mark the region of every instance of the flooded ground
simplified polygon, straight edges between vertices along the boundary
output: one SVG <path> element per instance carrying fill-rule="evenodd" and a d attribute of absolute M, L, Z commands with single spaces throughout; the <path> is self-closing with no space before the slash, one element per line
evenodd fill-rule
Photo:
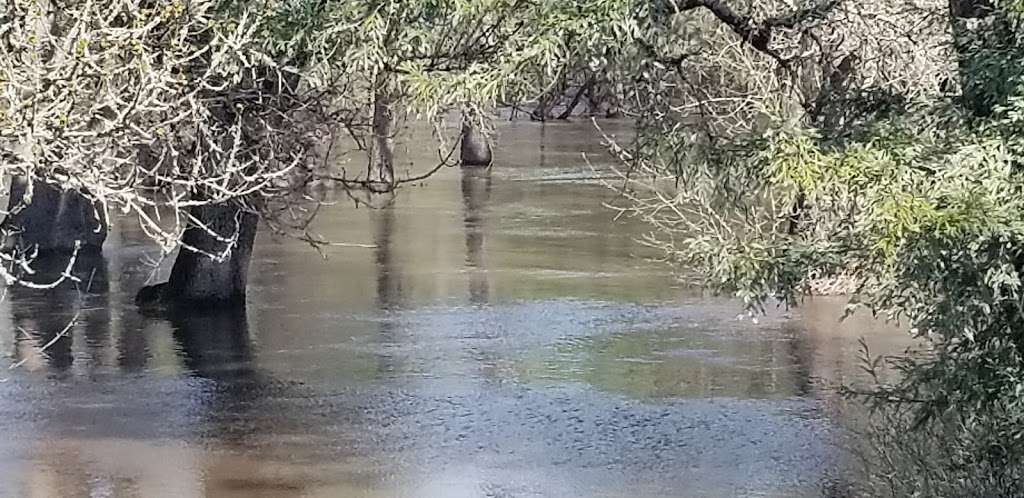
<path fill-rule="evenodd" d="M 739 304 L 680 287 L 662 265 L 644 260 L 635 239 L 644 228 L 615 220 L 600 203 L 615 199 L 581 158 L 582 149 L 605 161 L 590 125 L 516 123 L 503 126 L 493 171 L 446 169 L 423 185 L 406 188 L 387 209 L 356 209 L 343 198 L 321 216 L 318 230 L 332 240 L 374 247 L 331 247 L 325 261 L 303 243 L 262 235 L 255 253 L 247 313 L 182 312 L 166 318 L 142 316 L 131 301 L 150 273 L 144 261 L 157 251 L 125 221 L 110 238 L 88 294 L 10 289 L 0 310 L 0 433 L 0 494 L 5 496 L 274 497 L 352 496 L 523 497 L 642 497 L 827 496 L 843 478 L 847 459 L 838 436 L 844 420 L 828 384 L 856 375 L 856 339 L 864 334 L 878 352 L 900 347 L 902 336 L 866 320 L 837 325 L 842 301 L 818 299 L 799 311 L 774 313 L 755 322 L 739 317 Z M 430 145 L 411 157 L 426 162 Z"/>

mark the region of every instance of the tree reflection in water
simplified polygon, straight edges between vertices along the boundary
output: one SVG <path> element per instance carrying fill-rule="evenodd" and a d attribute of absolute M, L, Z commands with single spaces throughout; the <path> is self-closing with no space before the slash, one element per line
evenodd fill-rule
<path fill-rule="evenodd" d="M 54 373 L 65 373 L 73 367 L 75 360 L 73 352 L 74 336 L 81 333 L 91 361 L 87 365 L 97 366 L 101 364 L 101 356 L 109 341 L 110 329 L 108 262 L 99 252 L 82 252 L 76 256 L 70 272 L 77 280 L 67 279 L 55 288 L 37 289 L 16 285 L 7 288 L 7 297 L 10 301 L 14 336 L 13 363 L 32 369 L 40 368 L 44 365 Z M 56 253 L 39 256 L 32 263 L 33 274 L 23 273 L 19 276 L 27 281 L 38 284 L 47 284 L 58 281 L 68 268 L 70 255 Z"/>
<path fill-rule="evenodd" d="M 489 300 L 490 289 L 485 258 L 485 215 L 491 192 L 491 175 L 490 168 L 463 168 L 461 176 L 461 188 L 464 211 L 463 225 L 465 233 L 466 255 L 466 265 L 469 276 L 469 285 L 470 303 L 476 305 L 487 304 Z"/>

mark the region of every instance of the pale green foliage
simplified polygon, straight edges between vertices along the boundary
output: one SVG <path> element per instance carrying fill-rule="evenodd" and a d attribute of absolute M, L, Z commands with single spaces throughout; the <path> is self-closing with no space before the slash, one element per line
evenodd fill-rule
<path fill-rule="evenodd" d="M 341 79 L 350 82 L 349 92 L 342 96 L 345 101 L 368 100 L 375 91 L 386 90 L 407 110 L 434 119 L 451 110 L 470 109 L 480 116 L 498 104 L 526 99 L 540 92 L 537 74 L 552 74 L 584 43 L 597 43 L 604 39 L 593 35 L 626 23 L 629 2 L 622 0 L 591 2 L 500 0 L 440 0 L 392 1 L 343 1 L 325 2 L 319 22 L 324 28 L 309 45 L 316 77 L 324 81 Z"/>
<path fill-rule="evenodd" d="M 682 118 L 674 119 L 679 99 L 670 92 L 649 89 L 649 94 L 664 100 L 626 158 L 635 171 L 627 183 L 631 204 L 623 209 L 652 223 L 654 230 L 646 242 L 664 250 L 667 258 L 700 270 L 710 288 L 736 295 L 755 311 L 774 301 L 798 305 L 813 278 L 849 276 L 858 284 L 849 304 L 898 322 L 925 344 L 925 350 L 886 362 L 900 373 L 896 381 L 879 383 L 858 392 L 871 398 L 884 423 L 868 432 L 869 441 L 879 443 L 868 455 L 868 487 L 897 496 L 1020 496 L 1024 491 L 1024 420 L 1024 283 L 1024 98 L 1022 23 L 1009 4 L 997 3 L 998 12 L 957 32 L 961 73 L 948 75 L 963 80 L 963 95 L 951 99 L 890 85 L 882 105 L 865 107 L 862 100 L 844 98 L 837 109 L 856 118 L 838 127 L 828 120 L 799 119 L 771 114 L 761 123 L 731 134 L 712 127 L 708 153 L 681 155 L 677 151 L 696 142 Z M 848 91 L 862 94 L 875 89 L 865 83 Z M 869 372 L 887 363 L 868 359 Z M 676 175 L 679 182 L 669 185 L 659 178 Z"/>
<path fill-rule="evenodd" d="M 180 228 L 187 222 L 186 207 L 238 198 L 257 193 L 271 195 L 291 166 L 301 159 L 301 125 L 279 131 L 279 121 L 298 106 L 280 99 L 280 92 L 262 94 L 263 81 L 280 79 L 277 63 L 266 54 L 261 33 L 262 13 L 247 8 L 227 17 L 218 1 L 200 0 L 150 3 L 131 0 L 69 0 L 56 3 L 40 0 L 11 0 L 5 3 L 0 22 L 0 152 L 3 177 L 16 176 L 80 191 L 101 209 L 137 215 L 144 230 L 168 250 L 175 246 Z M 180 215 L 170 230 L 153 216 L 158 208 L 169 208 Z M 165 195 L 147 195 L 138 190 L 146 184 L 166 187 Z"/>

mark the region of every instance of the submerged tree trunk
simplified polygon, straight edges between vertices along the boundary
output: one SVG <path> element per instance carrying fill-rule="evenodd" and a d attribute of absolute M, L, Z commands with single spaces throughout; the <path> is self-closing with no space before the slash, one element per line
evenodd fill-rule
<path fill-rule="evenodd" d="M 460 152 L 461 164 L 465 166 L 489 166 L 492 162 L 492 150 L 487 138 L 470 116 L 464 116 L 462 123 L 461 143 Z"/>
<path fill-rule="evenodd" d="M 596 83 L 592 85 L 588 92 L 590 103 L 590 108 L 589 113 L 592 115 L 599 115 L 603 113 L 606 118 L 615 119 L 622 117 L 622 102 L 624 101 L 625 89 L 621 82 L 613 82 L 605 76 L 603 83 Z"/>
<path fill-rule="evenodd" d="M 573 98 L 563 111 L 557 118 L 560 120 L 568 120 L 578 106 L 585 94 L 590 94 L 595 80 L 596 76 L 590 75 L 582 85 L 577 90 Z"/>
<path fill-rule="evenodd" d="M 391 99 L 386 90 L 380 89 L 374 94 L 372 125 L 373 139 L 369 154 L 370 180 L 377 180 L 389 185 L 394 185 L 394 149 L 393 130 L 395 117 L 391 105 Z"/>
<path fill-rule="evenodd" d="M 5 249 L 25 252 L 54 253 L 72 253 L 77 243 L 81 245 L 79 251 L 99 253 L 107 235 L 108 225 L 103 209 L 76 190 L 63 190 L 49 183 L 21 178 L 13 178 L 11 187 L 8 214 L 1 226 L 8 236 L 4 244 Z"/>
<path fill-rule="evenodd" d="M 556 86 L 550 88 L 538 98 L 537 104 L 530 114 L 531 121 L 546 121 L 552 117 L 553 109 L 556 107 L 565 91 L 566 81 L 566 75 L 560 77 Z"/>
<path fill-rule="evenodd" d="M 182 245 L 171 271 L 169 282 L 144 288 L 137 296 L 137 302 L 141 305 L 157 303 L 191 303 L 212 306 L 244 304 L 248 270 L 259 218 L 257 214 L 232 203 L 226 203 L 191 208 L 190 213 L 197 221 L 190 223 L 182 238 Z"/>

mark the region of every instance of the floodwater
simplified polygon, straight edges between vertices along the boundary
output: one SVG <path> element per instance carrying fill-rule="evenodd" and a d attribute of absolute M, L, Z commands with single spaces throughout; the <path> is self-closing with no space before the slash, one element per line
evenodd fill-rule
<path fill-rule="evenodd" d="M 614 219 L 602 204 L 616 197 L 597 181 L 579 152 L 587 150 L 598 163 L 607 162 L 589 123 L 542 125 L 522 122 L 503 125 L 495 166 L 491 171 L 446 169 L 422 185 L 405 188 L 387 208 L 356 208 L 342 196 L 323 212 L 316 230 L 332 240 L 355 245 L 328 248 L 326 261 L 304 243 L 262 234 L 255 251 L 247 311 L 240 313 L 183 312 L 167 317 L 141 315 L 131 301 L 151 272 L 145 262 L 158 252 L 128 221 L 117 223 L 87 292 L 8 290 L 0 315 L 0 496 L 346 497 L 644 497 L 827 496 L 842 488 L 848 458 L 840 439 L 845 416 L 830 385 L 857 376 L 856 339 L 864 334 L 877 352 L 899 348 L 901 335 L 864 319 L 838 325 L 841 301 L 818 299 L 799 310 L 774 312 L 753 323 L 734 301 L 709 297 L 681 285 L 635 241 L 644 227 Z M 431 146 L 413 141 L 407 159 L 416 171 L 429 168 Z"/>

